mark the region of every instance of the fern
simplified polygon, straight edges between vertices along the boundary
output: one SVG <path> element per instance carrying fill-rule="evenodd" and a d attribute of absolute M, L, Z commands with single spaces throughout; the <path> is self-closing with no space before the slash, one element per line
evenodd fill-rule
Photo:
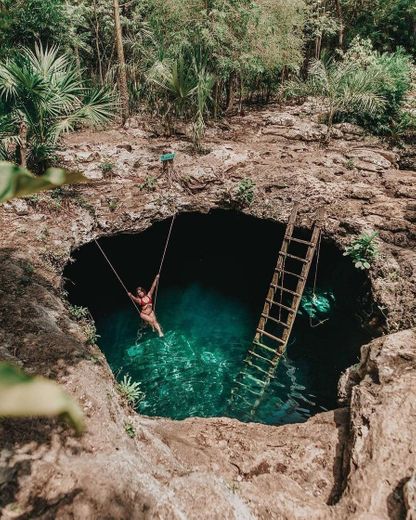
<path fill-rule="evenodd" d="M 125 374 L 122 381 L 117 383 L 117 387 L 120 394 L 128 403 L 134 407 L 145 398 L 145 394 L 141 389 L 141 384 L 138 382 L 132 381 L 131 375 Z"/>

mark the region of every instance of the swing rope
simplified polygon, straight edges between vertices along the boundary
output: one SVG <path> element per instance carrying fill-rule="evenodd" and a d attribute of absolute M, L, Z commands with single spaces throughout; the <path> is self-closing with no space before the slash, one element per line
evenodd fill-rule
<path fill-rule="evenodd" d="M 124 283 L 109 259 L 101 246 L 95 238 L 94 241 L 116 277 L 126 293 L 129 299 L 132 303 L 139 314 L 141 312 L 138 306 L 128 295 L 129 292 Z M 159 268 L 158 275 L 160 277 L 167 251 L 171 236 L 174 223 L 176 218 L 176 214 L 174 214 L 171 222 L 169 231 L 165 245 L 161 261 Z M 153 310 L 155 310 L 156 306 L 157 295 L 159 283 L 159 279 L 155 291 Z"/>
<path fill-rule="evenodd" d="M 159 268 L 158 274 L 159 278 L 162 270 L 170 240 L 172 232 L 176 217 L 175 213 L 172 218 L 170 226 L 163 253 Z M 154 295 L 154 302 L 153 307 L 154 311 L 156 310 L 156 306 L 160 277 L 157 283 Z"/>
<path fill-rule="evenodd" d="M 320 233 L 319 238 L 316 255 L 316 260 L 314 278 L 313 288 L 312 295 L 312 301 L 315 302 L 316 300 L 316 291 L 317 283 L 318 271 L 320 255 L 321 243 L 322 233 Z M 315 328 L 321 325 L 327 321 L 329 320 L 329 318 L 323 319 L 325 320 L 319 320 L 315 325 L 311 316 L 309 314 L 309 324 L 311 328 Z"/>
<path fill-rule="evenodd" d="M 108 258 L 101 246 L 95 238 L 94 240 L 98 248 L 109 265 L 113 272 L 125 291 L 128 297 L 128 294 L 128 290 L 123 282 L 121 278 L 118 274 L 116 270 L 113 266 L 111 262 Z M 140 310 L 136 303 L 129 297 L 130 302 L 131 301 L 135 308 L 138 312 L 140 315 Z"/>

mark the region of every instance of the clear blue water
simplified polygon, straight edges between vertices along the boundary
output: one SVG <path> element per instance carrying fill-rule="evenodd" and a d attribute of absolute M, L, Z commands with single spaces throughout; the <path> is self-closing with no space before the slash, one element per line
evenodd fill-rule
<path fill-rule="evenodd" d="M 146 398 L 138 405 L 139 412 L 152 416 L 163 416 L 179 419 L 194 417 L 229 416 L 247 420 L 246 411 L 228 406 L 233 383 L 253 338 L 285 228 L 273 222 L 256 219 L 234 212 L 217 210 L 207 214 L 184 214 L 177 217 L 163 270 L 157 306 L 157 316 L 167 335 L 161 341 L 150 329 L 142 328 L 140 318 L 94 244 L 88 244 L 74 253 L 75 262 L 68 265 L 64 273 L 68 281 L 66 285 L 71 303 L 88 306 L 95 320 L 100 337 L 99 344 L 118 380 L 127 374 L 140 383 Z M 312 324 L 329 316 L 322 316 L 308 303 L 297 317 L 287 353 L 252 420 L 270 424 L 301 422 L 319 411 L 336 407 L 337 382 L 342 371 L 358 360 L 359 347 L 369 338 L 360 329 L 355 316 L 360 300 L 367 294 L 362 274 L 332 244 L 325 244 L 321 251 L 318 281 L 319 289 L 319 307 L 326 312 L 326 302 L 330 301 L 330 319 L 318 327 L 311 327 L 308 313 L 313 315 Z M 102 245 L 131 291 L 139 284 L 147 287 L 151 284 L 161 257 L 170 222 L 164 220 L 138 235 L 121 235 L 100 239 Z M 311 297 L 310 286 L 305 293 Z"/>
<path fill-rule="evenodd" d="M 185 287 L 171 287 L 161 292 L 158 302 L 158 317 L 165 330 L 165 337 L 161 340 L 148 328 L 141 326 L 132 307 L 121 308 L 97 322 L 101 338 L 100 344 L 106 355 L 113 371 L 121 377 L 126 373 L 140 383 L 146 398 L 137 407 L 142 414 L 153 416 L 167 416 L 172 418 L 228 416 L 246 420 L 246 414 L 228 404 L 234 379 L 240 369 L 253 335 L 253 320 L 251 309 L 239 300 L 197 283 L 193 283 Z M 261 405 L 251 420 L 271 424 L 278 424 L 303 421 L 318 411 L 326 410 L 334 401 L 333 387 L 330 395 L 315 395 L 316 389 L 313 384 L 316 377 L 321 378 L 322 374 L 314 374 L 312 366 L 304 359 L 293 359 L 291 355 L 299 345 L 295 332 L 287 354 L 278 367 L 277 376 L 268 389 Z M 308 327 L 306 319 L 303 328 Z"/>

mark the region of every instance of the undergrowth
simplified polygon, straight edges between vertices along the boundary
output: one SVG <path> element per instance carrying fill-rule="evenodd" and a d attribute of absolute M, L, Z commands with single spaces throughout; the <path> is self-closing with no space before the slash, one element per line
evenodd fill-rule
<path fill-rule="evenodd" d="M 121 381 L 117 383 L 117 388 L 122 398 L 126 400 L 128 404 L 134 407 L 138 405 L 145 397 L 144 393 L 141 389 L 141 383 L 133 381 L 130 375 L 126 374 Z"/>
<path fill-rule="evenodd" d="M 344 256 L 350 256 L 356 268 L 363 270 L 370 269 L 371 265 L 378 256 L 379 254 L 379 250 L 375 240 L 378 235 L 378 231 L 368 234 L 363 233 L 355 239 L 354 239 L 350 246 L 347 247 L 344 253 Z"/>

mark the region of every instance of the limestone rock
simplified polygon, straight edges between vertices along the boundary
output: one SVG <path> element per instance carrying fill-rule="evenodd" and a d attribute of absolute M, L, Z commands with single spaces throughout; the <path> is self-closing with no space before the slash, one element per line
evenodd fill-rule
<path fill-rule="evenodd" d="M 348 460 L 346 489 L 337 505 L 337 510 L 341 511 L 343 507 L 348 508 L 348 503 L 351 499 L 359 509 L 349 518 L 366 518 L 357 514 L 358 510 L 376 518 L 402 518 L 403 504 L 402 499 L 404 479 L 408 480 L 413 473 L 416 462 L 416 452 L 414 448 L 414 440 L 416 436 L 416 415 L 414 390 L 416 383 L 416 328 L 390 335 L 376 340 L 362 348 L 360 363 L 347 371 L 340 383 L 340 393 L 343 398 L 350 401 L 351 417 L 351 437 L 346 449 Z M 408 496 L 412 500 L 412 490 L 409 484 Z"/>
<path fill-rule="evenodd" d="M 412 222 L 416 206 L 416 172 L 395 170 L 394 157 L 381 150 L 382 144 L 344 126 L 344 137 L 319 146 L 327 126 L 309 120 L 307 114 L 316 114 L 316 104 L 309 100 L 302 106 L 269 109 L 233 119 L 232 125 L 210 128 L 206 145 L 212 152 L 195 155 L 185 140 L 150 137 L 139 117 L 128 130 L 111 128 L 96 133 L 88 130 L 67 136 L 61 158 L 91 178 L 101 178 L 100 163 L 111 157 L 117 174 L 100 182 L 71 187 L 71 195 L 60 210 L 50 208 L 41 201 L 16 211 L 14 202 L 0 206 L 1 233 L 0 238 L 0 357 L 14 360 L 30 371 L 55 378 L 79 401 L 87 414 L 87 432 L 77 438 L 60 423 L 48 420 L 0 421 L 0 498 L 4 518 L 167 519 L 208 518 L 272 520 L 387 520 L 414 517 L 416 361 L 415 356 L 416 276 L 416 230 Z M 309 225 L 320 206 L 327 206 L 324 241 L 330 239 L 340 251 L 351 239 L 351 235 L 374 229 L 380 232 L 381 257 L 368 274 L 372 299 L 385 315 L 384 335 L 363 347 L 361 361 L 344 373 L 339 386 L 344 408 L 316 415 L 305 423 L 275 427 L 243 423 L 225 418 L 178 421 L 143 417 L 126 408 L 117 393 L 110 368 L 97 347 L 86 346 L 76 324 L 72 322 L 61 295 L 63 263 L 69 261 L 71 251 L 99 236 L 141 232 L 177 211 L 205 213 L 223 205 L 224 192 L 245 177 L 256 182 L 256 198 L 243 212 L 284 224 L 295 201 L 302 203 L 302 225 Z M 141 182 L 160 171 L 159 152 L 168 146 L 179 152 L 175 164 L 178 181 L 195 189 L 184 191 L 176 181 L 169 187 L 161 176 L 154 191 L 139 190 Z M 33 282 L 28 291 L 18 292 L 19 258 L 34 265 Z M 45 261 L 45 243 L 56 244 L 62 252 L 58 266 Z M 122 200 L 122 210 L 109 212 L 108 198 Z M 350 152 L 362 169 L 348 168 Z M 134 439 L 125 434 L 126 422 L 135 427 Z M 116 148 L 116 143 L 130 143 L 132 151 Z M 396 334 L 386 333 L 407 328 Z"/>
<path fill-rule="evenodd" d="M 291 114 L 285 113 L 281 113 L 277 115 L 269 115 L 269 116 L 265 118 L 265 124 L 268 125 L 273 125 L 285 127 L 293 127 L 295 124 L 295 119 Z"/>
<path fill-rule="evenodd" d="M 391 168 L 392 166 L 391 162 L 387 160 L 384 156 L 372 150 L 368 149 L 357 149 L 347 153 L 346 152 L 346 156 L 353 161 L 355 167 L 364 170 L 377 172 L 382 170 Z"/>
<path fill-rule="evenodd" d="M 131 153 L 133 149 L 132 145 L 129 143 L 122 143 L 115 146 L 119 149 L 123 149 L 126 150 L 126 151 Z"/>
<path fill-rule="evenodd" d="M 81 163 L 89 163 L 98 160 L 100 160 L 100 154 L 96 151 L 80 151 L 82 152 L 77 152 L 75 155 L 76 159 Z"/>
<path fill-rule="evenodd" d="M 334 127 L 342 132 L 347 139 L 348 135 L 356 137 L 360 137 L 364 135 L 365 133 L 364 129 L 360 126 L 345 122 L 343 123 L 339 123 L 334 125 Z"/>
<path fill-rule="evenodd" d="M 212 169 L 199 167 L 195 169 L 188 174 L 182 179 L 188 189 L 193 192 L 202 190 L 207 187 L 207 185 L 213 182 L 217 181 L 217 177 Z"/>
<path fill-rule="evenodd" d="M 406 520 L 416 520 L 416 471 L 405 484 L 403 488 L 404 503 L 406 510 Z"/>

